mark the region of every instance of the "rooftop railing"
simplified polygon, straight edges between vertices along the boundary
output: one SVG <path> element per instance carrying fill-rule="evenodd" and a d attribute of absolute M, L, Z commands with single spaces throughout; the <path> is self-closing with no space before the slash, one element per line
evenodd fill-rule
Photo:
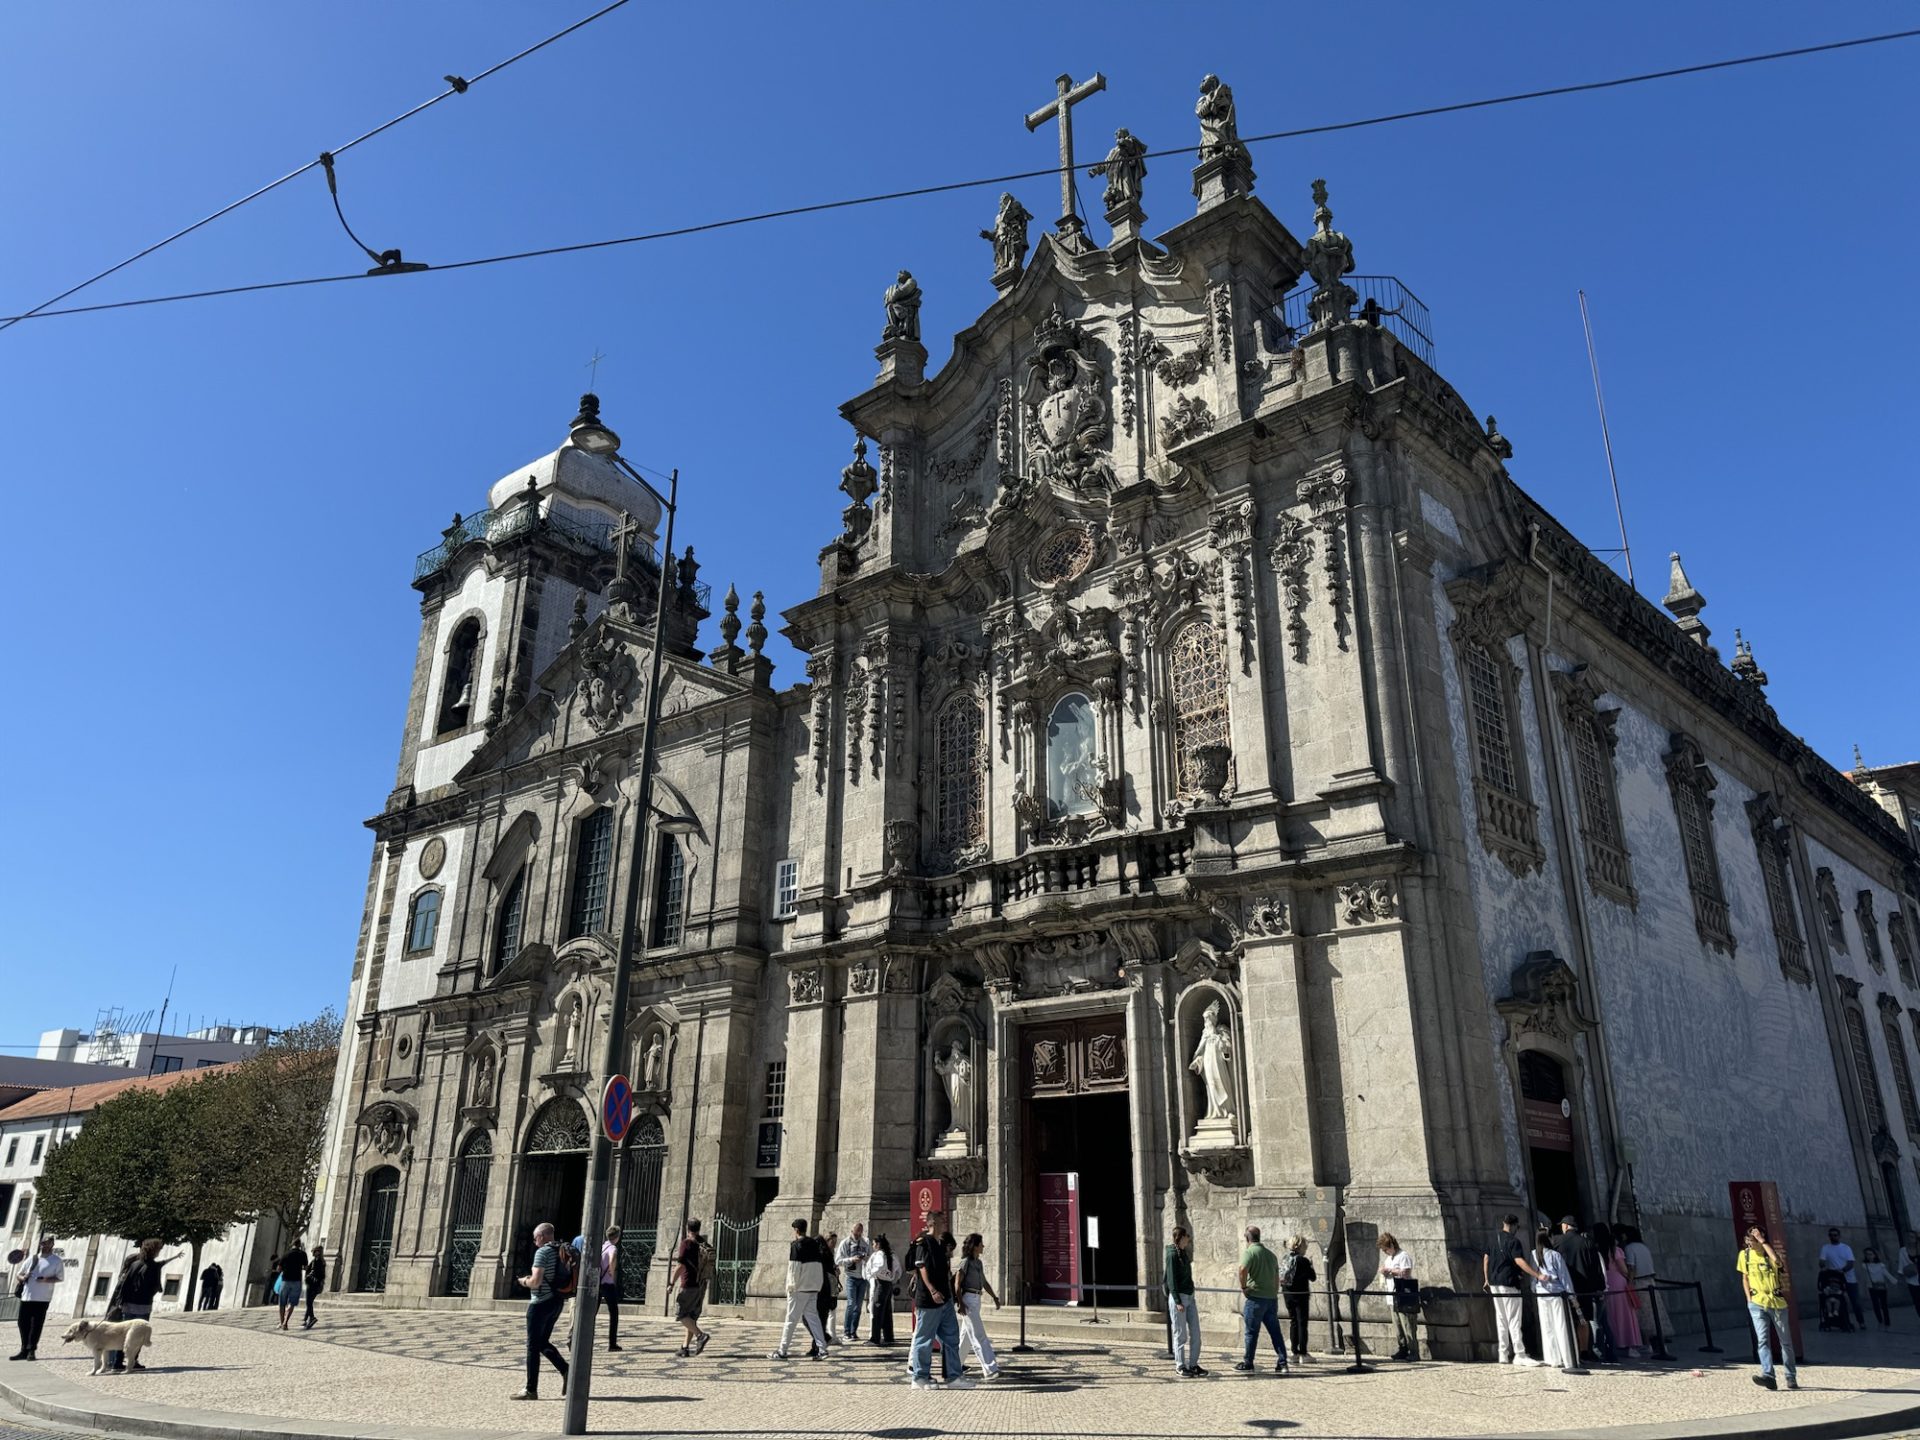
<path fill-rule="evenodd" d="M 1354 309 L 1357 317 L 1368 313 L 1368 306 L 1401 342 L 1431 368 L 1434 364 L 1433 324 L 1427 306 L 1395 276 L 1350 275 L 1345 279 L 1358 296 Z M 1315 288 L 1309 283 L 1274 301 L 1270 300 L 1256 313 L 1270 351 L 1281 352 L 1295 348 L 1314 330 L 1310 304 Z"/>
<path fill-rule="evenodd" d="M 536 531 L 562 538 L 583 549 L 611 555 L 616 547 L 613 534 L 617 522 L 607 519 L 589 518 L 546 510 L 517 500 L 510 504 L 456 517 L 455 523 L 443 532 L 441 543 L 417 556 L 413 580 L 417 584 L 442 570 L 462 547 L 474 543 L 497 546 Z M 660 557 L 655 545 L 631 545 L 628 560 L 640 577 L 652 577 L 655 583 L 660 572 Z M 697 579 L 692 587 L 699 609 L 710 610 L 711 586 Z M 642 581 L 650 610 L 653 583 Z"/>

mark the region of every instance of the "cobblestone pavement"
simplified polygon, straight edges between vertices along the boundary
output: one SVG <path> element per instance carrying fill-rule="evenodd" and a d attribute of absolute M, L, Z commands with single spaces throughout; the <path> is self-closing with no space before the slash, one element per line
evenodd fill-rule
<path fill-rule="evenodd" d="M 1768 1393 L 1754 1386 L 1742 1355 L 1690 1357 L 1726 1362 L 1697 1372 L 1687 1364 L 1599 1370 L 1586 1377 L 1492 1365 L 1416 1363 L 1349 1377 L 1336 1361 L 1298 1367 L 1293 1377 L 1236 1374 L 1217 1347 L 1206 1356 L 1213 1377 L 1181 1382 L 1153 1347 L 1051 1342 L 1032 1355 L 1003 1354 L 1004 1378 L 963 1390 L 916 1392 L 904 1382 L 905 1345 L 887 1351 L 857 1343 L 823 1361 L 769 1362 L 773 1326 L 711 1320 L 715 1340 L 697 1360 L 676 1358 L 680 1329 L 663 1319 L 623 1319 L 623 1353 L 596 1355 L 593 1429 L 700 1435 L 879 1436 L 897 1440 L 952 1434 L 991 1436 L 1432 1436 L 1571 1430 L 1751 1414 L 1755 1424 L 1844 1398 L 1912 1392 L 1920 1381 L 1920 1329 L 1821 1339 L 1824 1364 L 1805 1369 L 1800 1393 Z M 497 1430 L 558 1428 L 560 1387 L 549 1369 L 538 1404 L 508 1402 L 522 1380 L 523 1320 L 516 1314 L 335 1308 L 311 1332 L 280 1333 L 267 1309 L 160 1318 L 145 1375 L 88 1378 L 86 1360 L 53 1348 L 42 1362 L 69 1381 L 157 1404 L 354 1425 L 378 1422 Z"/>

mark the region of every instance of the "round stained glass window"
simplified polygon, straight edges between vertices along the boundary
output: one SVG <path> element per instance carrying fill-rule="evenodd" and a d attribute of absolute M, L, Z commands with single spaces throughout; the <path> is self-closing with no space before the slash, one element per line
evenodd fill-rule
<path fill-rule="evenodd" d="M 1086 530 L 1078 528 L 1063 528 L 1044 541 L 1035 553 L 1029 570 L 1035 582 L 1044 585 L 1059 585 L 1076 579 L 1088 569 L 1094 558 L 1094 540 Z"/>

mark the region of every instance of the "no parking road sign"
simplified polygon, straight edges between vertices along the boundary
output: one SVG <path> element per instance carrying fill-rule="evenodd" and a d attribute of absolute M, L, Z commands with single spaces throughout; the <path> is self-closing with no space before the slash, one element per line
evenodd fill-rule
<path fill-rule="evenodd" d="M 632 1090 L 627 1076 L 617 1073 L 608 1082 L 603 1093 L 602 1114 L 604 1131 L 612 1143 L 619 1144 L 629 1129 L 632 1118 Z"/>

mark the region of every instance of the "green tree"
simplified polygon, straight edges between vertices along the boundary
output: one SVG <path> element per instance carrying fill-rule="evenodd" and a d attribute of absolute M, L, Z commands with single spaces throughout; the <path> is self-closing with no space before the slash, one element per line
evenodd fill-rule
<path fill-rule="evenodd" d="M 303 1234 L 311 1224 L 341 1026 L 339 1014 L 330 1007 L 312 1019 L 275 1033 L 268 1048 L 228 1072 L 235 1099 L 225 1118 L 226 1140 L 251 1211 L 274 1214 L 291 1235 Z"/>

